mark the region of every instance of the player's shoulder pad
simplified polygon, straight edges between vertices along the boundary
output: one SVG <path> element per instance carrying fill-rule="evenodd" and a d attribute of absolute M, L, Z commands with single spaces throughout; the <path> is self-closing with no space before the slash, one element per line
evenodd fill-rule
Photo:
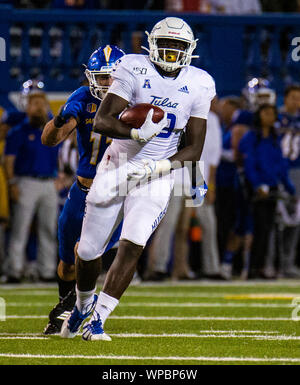
<path fill-rule="evenodd" d="M 68 103 L 74 101 L 79 101 L 83 102 L 87 100 L 86 99 L 90 97 L 91 93 L 90 95 L 89 87 L 87 86 L 81 86 L 72 93 L 69 97 L 67 101 Z"/>
<path fill-rule="evenodd" d="M 212 76 L 206 71 L 202 69 L 190 65 L 188 68 L 189 72 L 194 84 L 209 88 L 214 87 L 215 87 L 215 82 Z"/>
<path fill-rule="evenodd" d="M 207 72 L 200 68 L 199 68 L 192 66 L 187 66 L 188 70 L 187 74 L 188 76 L 188 80 L 190 84 L 190 87 L 195 89 L 195 91 L 199 91 L 200 89 L 204 89 L 209 90 L 215 94 L 215 89 L 216 87 L 215 82 L 212 76 Z"/>
<path fill-rule="evenodd" d="M 128 54 L 126 55 L 122 56 L 115 64 L 114 68 L 112 72 L 112 77 L 116 74 L 117 74 L 119 70 L 123 69 L 132 74 L 133 75 L 137 75 L 144 70 L 145 72 L 147 63 L 145 59 L 146 56 L 141 54 Z"/>

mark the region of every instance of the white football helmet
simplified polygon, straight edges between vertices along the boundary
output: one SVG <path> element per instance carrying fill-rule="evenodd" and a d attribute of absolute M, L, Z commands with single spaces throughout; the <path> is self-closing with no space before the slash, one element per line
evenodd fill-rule
<path fill-rule="evenodd" d="M 199 56 L 193 56 L 192 54 L 197 44 L 192 31 L 188 24 L 182 19 L 174 17 L 167 17 L 156 24 L 153 28 L 150 34 L 146 31 L 148 38 L 149 48 L 141 47 L 148 51 L 151 62 L 161 67 L 165 72 L 172 72 L 179 68 L 187 66 L 191 63 L 192 58 L 196 58 Z M 182 50 L 165 47 L 158 47 L 158 39 L 167 39 L 178 40 L 186 43 L 186 49 Z"/>

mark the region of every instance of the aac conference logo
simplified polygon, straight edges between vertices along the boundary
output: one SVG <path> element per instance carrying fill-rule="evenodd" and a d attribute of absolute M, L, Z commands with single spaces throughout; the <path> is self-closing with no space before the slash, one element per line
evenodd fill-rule
<path fill-rule="evenodd" d="M 0 37 L 0 61 L 6 61 L 6 43 L 4 38 Z"/>

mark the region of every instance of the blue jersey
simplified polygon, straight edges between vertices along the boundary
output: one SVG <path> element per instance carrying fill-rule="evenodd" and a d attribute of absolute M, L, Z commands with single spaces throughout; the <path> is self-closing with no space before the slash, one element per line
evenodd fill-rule
<path fill-rule="evenodd" d="M 25 120 L 26 116 L 27 116 L 25 112 L 20 111 L 16 110 L 6 110 L 3 114 L 1 118 L 1 123 L 7 124 L 7 125 L 12 127 L 20 124 Z"/>
<path fill-rule="evenodd" d="M 217 169 L 216 178 L 216 183 L 218 187 L 234 187 L 237 169 L 236 164 L 235 162 L 227 160 L 223 158 L 224 159 L 221 159 L 220 163 Z M 230 129 L 229 129 L 224 132 L 223 131 L 222 141 L 222 145 L 223 151 L 228 151 L 232 150 L 231 143 L 231 135 L 232 133 Z"/>
<path fill-rule="evenodd" d="M 285 159 L 286 157 L 289 162 L 289 166 L 293 168 L 300 167 L 300 113 L 293 115 L 289 114 L 285 112 L 281 112 L 278 116 L 277 129 L 280 139 L 282 152 Z"/>
<path fill-rule="evenodd" d="M 223 154 L 228 153 L 232 150 L 231 139 L 232 141 L 232 128 L 236 125 L 245 125 L 251 127 L 253 120 L 253 113 L 249 111 L 245 110 L 237 110 L 234 114 L 231 124 L 223 130 L 222 145 L 223 150 Z M 234 187 L 236 183 L 237 171 L 237 167 L 235 161 L 229 160 L 226 156 L 222 156 L 221 161 L 217 169 L 216 180 L 216 184 L 221 187 Z"/>
<path fill-rule="evenodd" d="M 96 173 L 96 166 L 102 158 L 104 153 L 111 141 L 111 139 L 92 131 L 93 123 L 96 112 L 100 104 L 100 100 L 92 96 L 88 86 L 83 86 L 72 93 L 67 102 L 67 103 L 76 102 L 81 102 L 82 107 L 77 117 L 78 122 L 77 127 L 77 140 L 79 156 L 79 159 L 77 171 L 77 175 L 85 178 L 89 178 L 93 179 Z"/>
<path fill-rule="evenodd" d="M 245 155 L 244 162 L 246 177 L 255 190 L 260 186 L 264 184 L 270 187 L 276 187 L 279 183 L 283 184 L 285 188 L 289 193 L 294 194 L 295 189 L 288 176 L 288 171 L 287 162 L 282 153 L 280 146 L 280 138 L 278 137 L 272 138 L 271 136 L 264 138 L 254 131 L 247 132 L 239 143 L 239 151 Z"/>
<path fill-rule="evenodd" d="M 42 144 L 41 140 L 42 130 L 30 125 L 28 118 L 25 118 L 21 124 L 12 128 L 8 133 L 5 146 L 5 155 L 12 155 L 16 156 L 15 165 L 14 169 L 17 176 L 46 177 L 56 177 L 58 165 L 58 154 L 59 146 L 55 147 L 47 147 Z"/>
<path fill-rule="evenodd" d="M 234 119 L 231 125 L 232 126 L 239 124 L 240 125 L 245 125 L 250 127 L 253 125 L 254 113 L 250 111 L 246 110 L 238 110 L 238 112 L 234 118 Z"/>

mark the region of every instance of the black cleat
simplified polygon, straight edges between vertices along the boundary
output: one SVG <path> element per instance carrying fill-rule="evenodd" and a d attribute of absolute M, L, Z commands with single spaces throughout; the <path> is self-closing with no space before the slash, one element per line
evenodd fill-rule
<path fill-rule="evenodd" d="M 76 294 L 75 290 L 71 290 L 51 311 L 49 314 L 49 321 L 43 332 L 46 335 L 50 335 L 59 334 L 61 330 L 62 325 L 65 319 L 69 316 L 75 305 L 76 299 Z"/>

